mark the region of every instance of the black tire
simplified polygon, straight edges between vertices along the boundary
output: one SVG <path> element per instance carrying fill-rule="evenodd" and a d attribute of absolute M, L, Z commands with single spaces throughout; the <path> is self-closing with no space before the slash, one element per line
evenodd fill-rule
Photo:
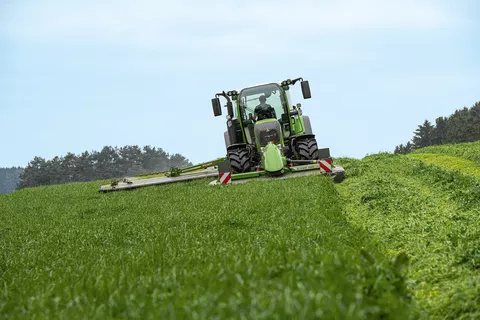
<path fill-rule="evenodd" d="M 233 150 L 229 152 L 229 159 L 233 174 L 234 173 L 242 173 L 251 171 L 251 166 L 249 152 L 247 149 L 240 149 L 238 150 Z"/>
<path fill-rule="evenodd" d="M 301 161 L 302 160 L 317 160 L 319 155 L 318 154 L 318 148 L 317 143 L 315 138 L 308 138 L 297 141 L 296 146 L 297 153 Z"/>

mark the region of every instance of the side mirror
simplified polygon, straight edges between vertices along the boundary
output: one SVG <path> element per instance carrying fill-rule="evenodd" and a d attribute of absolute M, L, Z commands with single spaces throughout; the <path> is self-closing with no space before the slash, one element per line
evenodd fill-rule
<path fill-rule="evenodd" d="M 308 81 L 303 81 L 301 82 L 301 86 L 303 97 L 304 99 L 308 99 L 311 98 L 311 94 L 309 85 Z"/>
<path fill-rule="evenodd" d="M 220 103 L 220 99 L 218 98 L 213 98 L 212 100 L 212 104 L 213 112 L 215 117 L 218 116 L 222 115 L 221 105 Z"/>

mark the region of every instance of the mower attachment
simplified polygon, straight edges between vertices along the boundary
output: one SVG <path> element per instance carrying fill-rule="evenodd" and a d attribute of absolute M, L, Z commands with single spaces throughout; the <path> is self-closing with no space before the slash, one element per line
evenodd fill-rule
<path fill-rule="evenodd" d="M 218 159 L 183 168 L 174 167 L 167 172 L 158 172 L 140 175 L 134 177 L 115 180 L 110 184 L 101 186 L 99 190 L 103 192 L 137 188 L 146 186 L 166 184 L 177 182 L 181 182 L 214 177 L 218 177 L 218 170 L 214 169 L 220 163 L 226 160 L 225 158 L 218 158 Z"/>

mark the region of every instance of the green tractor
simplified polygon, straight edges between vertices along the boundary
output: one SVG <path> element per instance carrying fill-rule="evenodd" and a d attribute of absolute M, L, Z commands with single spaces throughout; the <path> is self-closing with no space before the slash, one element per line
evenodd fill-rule
<path fill-rule="evenodd" d="M 241 90 L 218 93 L 212 101 L 214 115 L 219 117 L 222 113 L 222 108 L 219 97 L 223 96 L 227 101 L 227 129 L 224 133 L 226 152 L 226 156 L 213 160 L 182 168 L 171 168 L 167 171 L 113 180 L 111 184 L 100 186 L 99 191 L 104 192 L 129 189 L 209 178 L 216 178 L 208 184 L 229 184 L 241 183 L 254 179 L 287 178 L 318 173 L 328 175 L 336 182 L 341 182 L 344 178 L 344 168 L 334 165 L 328 148 L 319 149 L 308 116 L 302 114 L 301 104 L 293 105 L 289 92 L 290 87 L 300 81 L 303 97 L 307 99 L 311 98 L 309 83 L 301 78 L 291 80 L 290 79 L 277 83 L 268 83 L 245 88 Z"/>
<path fill-rule="evenodd" d="M 212 100 L 213 114 L 220 117 L 222 110 L 220 96 L 226 98 L 227 117 L 227 129 L 224 133 L 226 152 L 231 168 L 232 174 L 241 174 L 256 171 L 265 171 L 269 176 L 283 175 L 289 167 L 321 162 L 318 160 L 332 161 L 329 148 L 319 149 L 308 116 L 302 114 L 301 104 L 293 104 L 290 94 L 290 88 L 300 81 L 301 88 L 304 99 L 311 99 L 309 83 L 301 78 L 297 78 L 292 80 L 288 79 L 279 83 L 271 83 L 256 85 L 239 90 L 217 93 Z M 335 181 L 340 182 L 343 178 L 343 167 L 334 174 Z"/>

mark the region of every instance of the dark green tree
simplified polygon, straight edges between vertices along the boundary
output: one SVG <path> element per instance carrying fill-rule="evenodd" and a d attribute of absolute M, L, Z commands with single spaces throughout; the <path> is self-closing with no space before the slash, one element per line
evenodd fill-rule
<path fill-rule="evenodd" d="M 65 156 L 56 156 L 50 160 L 46 160 L 40 157 L 35 157 L 28 165 L 25 169 L 20 178 L 19 188 L 31 187 L 50 184 L 56 184 L 104 179 L 111 179 L 134 175 L 168 170 L 172 166 L 182 167 L 191 164 L 186 158 L 179 154 L 169 156 L 164 150 L 149 146 L 145 146 L 142 150 L 139 146 L 125 146 L 120 148 L 108 146 L 103 147 L 100 152 L 94 151 L 90 153 L 86 151 L 79 155 L 68 152 Z"/>
<path fill-rule="evenodd" d="M 31 187 L 50 184 L 50 178 L 49 173 L 47 170 L 47 162 L 44 158 L 36 156 L 32 161 L 30 161 L 20 176 L 20 180 L 18 188 Z"/>
<path fill-rule="evenodd" d="M 432 135 L 432 144 L 434 145 L 438 145 L 443 144 L 446 139 L 446 119 L 443 117 L 438 117 L 436 120 L 435 126 Z"/>
<path fill-rule="evenodd" d="M 141 149 L 136 145 L 134 146 L 125 146 L 118 149 L 117 150 L 119 156 L 117 160 L 118 166 L 119 171 L 125 175 L 133 175 L 137 174 L 141 172 Z"/>
<path fill-rule="evenodd" d="M 480 140 L 480 102 L 476 102 L 471 108 L 464 107 L 455 111 L 454 113 L 447 117 L 438 117 L 435 121 L 435 125 L 434 126 L 426 119 L 422 125 L 419 125 L 412 139 L 412 147 L 407 149 L 407 145 L 401 144 L 395 147 L 394 152 L 397 153 L 407 153 L 414 149 L 434 145 L 467 142 L 471 142 Z"/>
<path fill-rule="evenodd" d="M 415 131 L 414 136 L 412 140 L 413 142 L 414 148 L 421 148 L 427 146 L 432 145 L 433 137 L 433 127 L 429 120 L 425 120 L 423 124 L 418 126 L 417 130 Z"/>
<path fill-rule="evenodd" d="M 105 146 L 100 152 L 95 152 L 92 154 L 94 162 L 94 177 L 97 179 L 103 179 L 120 178 L 122 174 L 121 175 L 121 170 L 119 167 L 119 156 L 117 152 L 117 149 L 109 146 Z"/>

